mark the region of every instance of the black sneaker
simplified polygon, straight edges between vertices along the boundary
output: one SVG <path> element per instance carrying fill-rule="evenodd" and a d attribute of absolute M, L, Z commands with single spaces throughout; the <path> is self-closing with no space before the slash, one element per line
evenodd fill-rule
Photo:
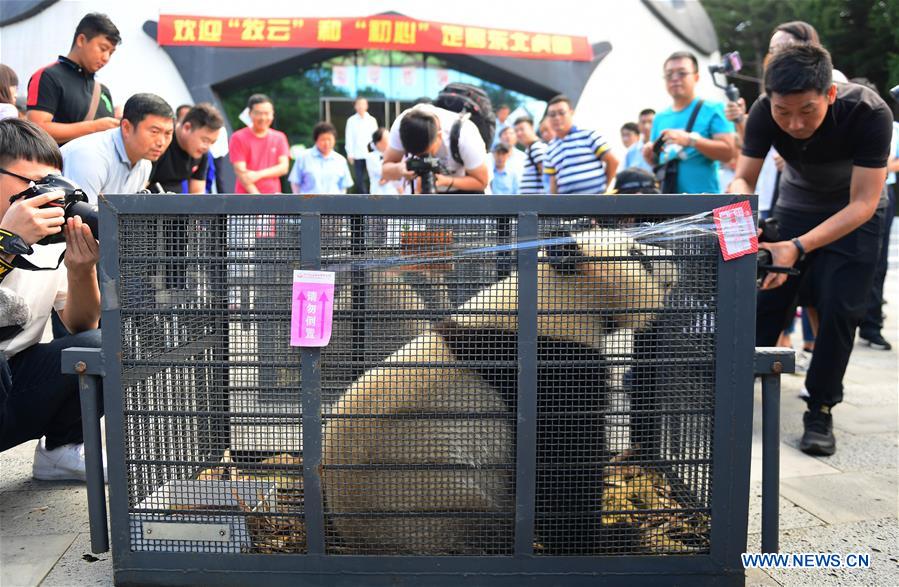
<path fill-rule="evenodd" d="M 807 454 L 819 456 L 829 456 L 835 453 L 835 440 L 832 429 L 832 417 L 829 407 L 823 405 L 820 409 L 807 411 L 803 415 L 804 432 L 800 444 L 800 450 Z"/>
<path fill-rule="evenodd" d="M 859 337 L 867 343 L 872 348 L 879 350 L 891 350 L 892 347 L 890 343 L 884 339 L 880 332 L 874 333 L 860 333 Z"/>

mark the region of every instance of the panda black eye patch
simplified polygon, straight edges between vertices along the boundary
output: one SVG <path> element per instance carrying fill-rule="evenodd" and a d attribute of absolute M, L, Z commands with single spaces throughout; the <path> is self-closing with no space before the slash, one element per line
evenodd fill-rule
<path fill-rule="evenodd" d="M 638 257 L 641 264 L 648 273 L 652 275 L 654 271 L 653 263 L 651 261 L 643 252 L 636 248 L 631 248 L 628 255 Z"/>

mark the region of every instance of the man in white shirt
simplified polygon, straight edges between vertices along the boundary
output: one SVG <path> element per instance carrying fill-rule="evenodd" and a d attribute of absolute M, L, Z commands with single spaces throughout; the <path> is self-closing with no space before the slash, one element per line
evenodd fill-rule
<path fill-rule="evenodd" d="M 434 156 L 446 173 L 436 173 L 435 182 L 438 193 L 483 193 L 489 184 L 488 156 L 485 144 L 476 125 L 469 119 L 464 119 L 457 113 L 428 104 L 420 104 L 400 114 L 391 127 L 381 178 L 391 181 L 401 179 L 414 180 L 414 173 L 409 171 L 403 158 L 407 155 L 416 156 Z M 451 136 L 454 124 L 460 124 L 458 144 L 454 145 Z"/>
<path fill-rule="evenodd" d="M 99 246 L 90 229 L 78 216 L 65 220 L 62 208 L 46 204 L 63 196 L 62 190 L 42 194 L 43 178 L 60 173 L 62 158 L 58 147 L 49 134 L 33 123 L 16 119 L 0 120 L 0 450 L 5 450 L 29 440 L 40 439 L 35 450 L 33 477 L 43 480 L 85 480 L 82 427 L 77 376 L 61 374 L 61 351 L 70 347 L 100 347 L 100 298 L 96 268 L 99 257 Z M 58 259 L 60 245 L 39 245 L 42 238 L 61 233 L 65 236 L 65 263 L 54 270 L 36 271 L 23 269 L 19 257 L 27 256 L 32 265 L 46 266 Z M 57 311 L 62 323 L 70 334 L 42 343 L 53 310 Z"/>
<path fill-rule="evenodd" d="M 62 148 L 65 175 L 83 189 L 92 203 L 96 203 L 99 194 L 134 194 L 145 187 L 151 175 L 152 163 L 160 158 L 170 146 L 174 130 L 174 114 L 170 106 L 160 97 L 147 93 L 133 95 L 125 104 L 121 127 L 87 135 L 68 142 Z"/>
<path fill-rule="evenodd" d="M 365 97 L 357 97 L 354 103 L 355 114 L 348 118 L 345 130 L 345 148 L 348 161 L 353 170 L 358 193 L 367 194 L 370 188 L 366 166 L 366 158 L 369 152 L 368 146 L 371 142 L 373 133 L 378 129 L 378 121 L 368 113 L 368 103 Z"/>

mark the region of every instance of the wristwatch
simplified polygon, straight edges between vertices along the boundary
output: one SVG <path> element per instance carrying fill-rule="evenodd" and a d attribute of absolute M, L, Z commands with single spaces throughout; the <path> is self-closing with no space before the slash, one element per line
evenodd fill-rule
<path fill-rule="evenodd" d="M 29 254 L 33 253 L 32 247 L 26 244 L 20 236 L 0 228 L 0 253 L 3 253 L 16 255 Z"/>
<path fill-rule="evenodd" d="M 799 252 L 799 256 L 797 262 L 803 261 L 806 256 L 806 251 L 804 247 L 798 237 L 791 239 L 791 241 L 798 250 Z"/>
<path fill-rule="evenodd" d="M 689 147 L 691 147 L 695 148 L 697 141 L 701 138 L 702 138 L 700 134 L 695 131 L 693 131 L 689 133 Z"/>

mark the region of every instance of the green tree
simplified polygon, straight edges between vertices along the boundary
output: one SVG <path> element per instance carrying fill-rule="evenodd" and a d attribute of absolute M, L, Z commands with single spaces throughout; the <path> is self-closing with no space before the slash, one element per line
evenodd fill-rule
<path fill-rule="evenodd" d="M 327 68 L 314 68 L 290 76 L 249 87 L 243 90 L 221 96 L 225 112 L 234 129 L 243 127 L 237 116 L 245 108 L 248 97 L 255 93 L 264 93 L 272 99 L 275 109 L 275 120 L 274 127 L 287 134 L 290 144 L 302 143 L 308 146 L 312 141 L 311 130 L 321 120 L 319 101 L 320 97 L 349 96 L 346 91 L 336 87 L 331 82 L 331 70 Z M 374 92 L 364 94 L 372 96 Z"/>
<path fill-rule="evenodd" d="M 864 76 L 875 83 L 884 97 L 891 86 L 899 82 L 899 0 L 701 0 L 715 26 L 722 52 L 740 51 L 744 64 L 743 74 L 760 79 L 770 36 L 775 26 L 786 21 L 803 20 L 813 25 L 818 32 L 822 43 L 831 53 L 835 67 L 851 78 Z M 744 80 L 736 83 L 749 104 L 756 98 L 760 90 L 759 85 Z"/>

